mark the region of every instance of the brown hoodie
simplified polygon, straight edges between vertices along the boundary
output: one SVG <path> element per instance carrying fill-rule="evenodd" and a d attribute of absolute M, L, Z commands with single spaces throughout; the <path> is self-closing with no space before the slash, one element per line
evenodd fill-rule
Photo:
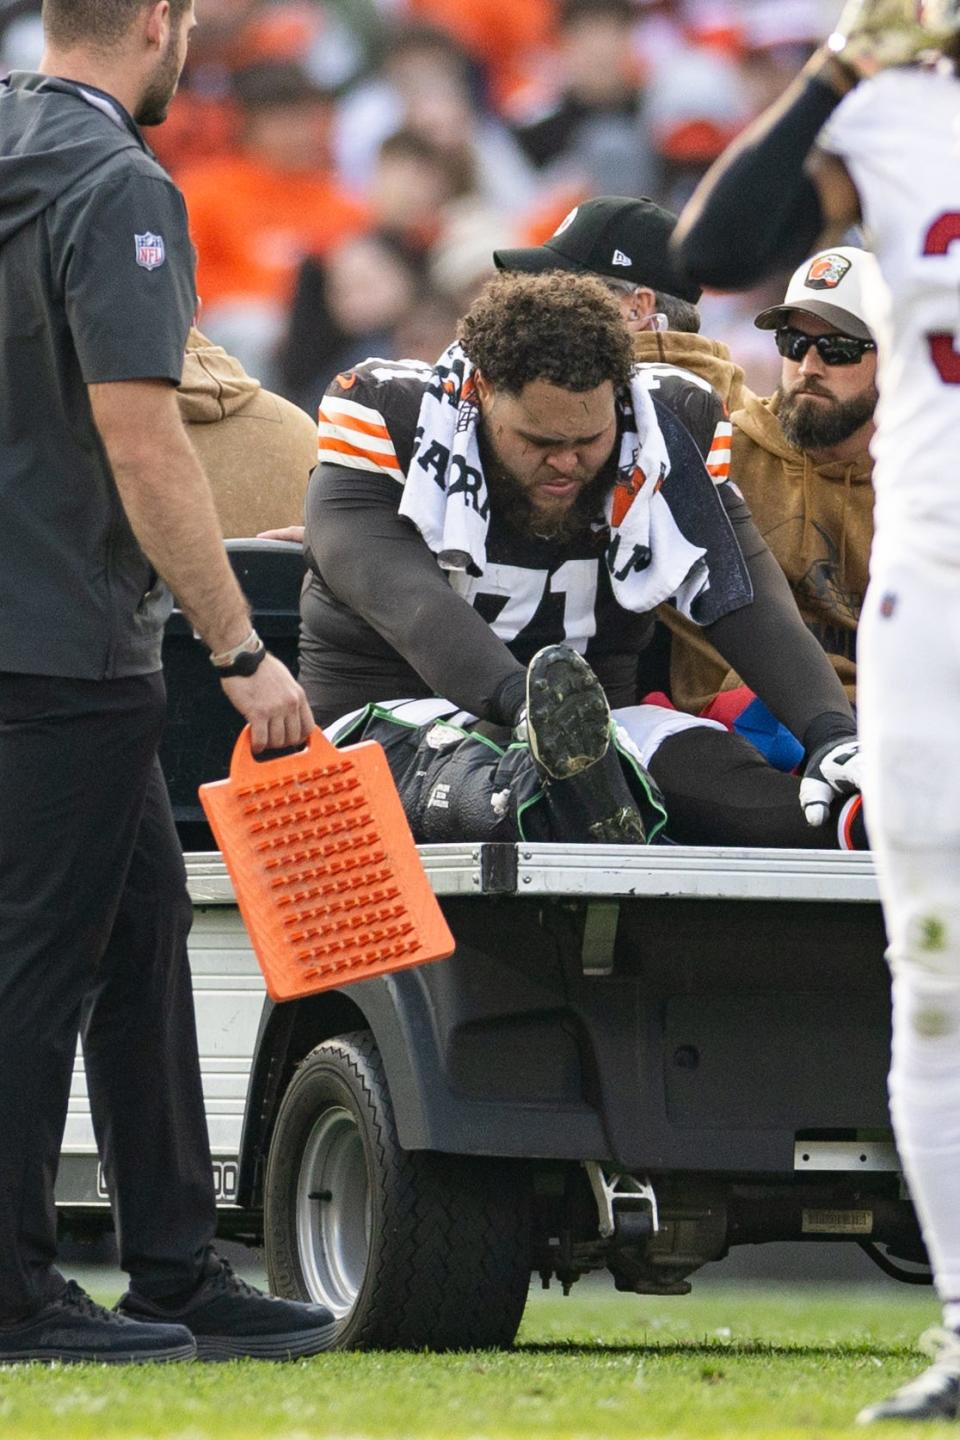
<path fill-rule="evenodd" d="M 855 700 L 855 637 L 866 584 L 873 527 L 872 461 L 866 449 L 851 463 L 834 462 L 818 466 L 787 442 L 777 418 L 778 398 L 761 399 L 749 394 L 745 404 L 733 413 L 732 480 L 743 492 L 760 531 L 788 579 L 804 620 L 826 650 L 851 700 Z M 742 683 L 697 629 L 674 614 L 668 622 L 674 633 L 671 662 L 671 688 L 676 705 L 697 714 L 720 692 Z"/>
<path fill-rule="evenodd" d="M 733 361 L 728 346 L 698 334 L 675 331 L 642 332 L 633 336 L 634 359 L 644 363 L 666 363 L 687 369 L 710 383 L 719 394 L 729 413 L 745 404 L 747 400 L 756 398 L 744 384 L 744 370 Z"/>
<path fill-rule="evenodd" d="M 310 416 L 284 399 L 261 388 L 260 383 L 246 374 L 240 363 L 193 328 L 189 333 L 181 385 L 177 391 L 181 417 L 210 482 L 224 538 L 250 537 L 265 529 L 303 524 L 303 503 L 309 476 L 317 460 L 317 430 Z"/>

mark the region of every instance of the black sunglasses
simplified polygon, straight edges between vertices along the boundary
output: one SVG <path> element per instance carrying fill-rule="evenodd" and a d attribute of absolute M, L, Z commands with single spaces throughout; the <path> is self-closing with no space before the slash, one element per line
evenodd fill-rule
<path fill-rule="evenodd" d="M 795 362 L 802 361 L 810 347 L 814 346 L 825 365 L 830 366 L 852 365 L 859 363 L 867 352 L 876 350 L 875 341 L 838 334 L 828 334 L 815 337 L 791 327 L 781 327 L 776 330 L 776 344 L 780 355 Z"/>

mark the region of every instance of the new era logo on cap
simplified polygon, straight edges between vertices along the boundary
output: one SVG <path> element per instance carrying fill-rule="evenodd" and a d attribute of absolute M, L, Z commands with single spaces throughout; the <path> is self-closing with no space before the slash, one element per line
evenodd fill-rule
<path fill-rule="evenodd" d="M 630 268 L 633 264 L 632 259 L 619 249 L 615 249 L 612 258 L 612 264 L 618 266 Z"/>

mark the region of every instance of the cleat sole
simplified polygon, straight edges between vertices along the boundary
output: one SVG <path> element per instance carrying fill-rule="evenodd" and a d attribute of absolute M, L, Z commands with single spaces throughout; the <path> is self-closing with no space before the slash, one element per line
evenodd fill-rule
<path fill-rule="evenodd" d="M 600 761 L 609 748 L 611 719 L 609 706 L 600 683 L 587 663 L 578 653 L 565 646 L 549 646 L 538 653 L 530 663 L 527 690 L 527 724 L 530 749 L 539 767 L 552 779 L 568 779 Z"/>

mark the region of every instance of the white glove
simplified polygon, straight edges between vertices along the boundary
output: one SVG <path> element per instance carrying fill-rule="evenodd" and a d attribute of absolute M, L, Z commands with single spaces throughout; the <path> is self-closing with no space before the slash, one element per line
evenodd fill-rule
<path fill-rule="evenodd" d="M 807 823 L 814 827 L 822 826 L 829 816 L 831 805 L 837 796 L 853 794 L 861 789 L 862 761 L 857 736 L 848 736 L 842 739 L 827 741 L 812 754 L 805 766 L 799 792 L 799 798 Z"/>
<path fill-rule="evenodd" d="M 886 68 L 910 62 L 923 52 L 935 48 L 944 37 L 918 21 L 918 12 L 915 0 L 848 0 L 838 20 L 835 32 L 828 39 L 827 46 L 836 59 L 859 76 L 868 77 Z"/>

